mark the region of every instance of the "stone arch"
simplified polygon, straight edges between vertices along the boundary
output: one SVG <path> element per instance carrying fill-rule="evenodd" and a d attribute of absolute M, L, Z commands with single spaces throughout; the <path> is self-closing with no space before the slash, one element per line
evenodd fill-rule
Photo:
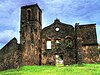
<path fill-rule="evenodd" d="M 27 9 L 27 19 L 30 20 L 31 19 L 31 15 L 32 13 L 31 9 Z"/>

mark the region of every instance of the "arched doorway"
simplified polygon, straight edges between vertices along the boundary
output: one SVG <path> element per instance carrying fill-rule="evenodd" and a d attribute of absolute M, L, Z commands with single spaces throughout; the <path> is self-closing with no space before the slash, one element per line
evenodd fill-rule
<path fill-rule="evenodd" d="M 64 54 L 55 54 L 55 65 L 58 66 L 64 66 Z"/>

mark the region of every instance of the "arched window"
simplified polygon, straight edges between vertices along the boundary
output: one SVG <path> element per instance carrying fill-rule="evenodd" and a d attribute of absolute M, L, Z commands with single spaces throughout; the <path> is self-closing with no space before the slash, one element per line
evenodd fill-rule
<path fill-rule="evenodd" d="M 27 10 L 27 19 L 30 20 L 31 18 L 31 10 Z"/>
<path fill-rule="evenodd" d="M 62 45 L 61 40 L 59 39 L 56 40 L 56 45 L 57 49 L 61 49 Z"/>
<path fill-rule="evenodd" d="M 73 42 L 71 37 L 67 37 L 65 40 L 65 44 L 66 48 L 70 48 L 69 49 L 73 47 Z"/>

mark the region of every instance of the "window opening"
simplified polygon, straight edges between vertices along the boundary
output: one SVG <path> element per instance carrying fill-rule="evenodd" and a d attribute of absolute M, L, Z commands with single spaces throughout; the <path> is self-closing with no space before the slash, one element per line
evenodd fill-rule
<path fill-rule="evenodd" d="M 60 43 L 59 40 L 56 40 L 56 43 Z"/>
<path fill-rule="evenodd" d="M 41 24 L 41 13 L 39 11 L 39 21 Z"/>
<path fill-rule="evenodd" d="M 60 40 L 56 40 L 56 47 L 57 49 L 61 49 L 62 45 L 60 44 L 62 44 Z"/>
<path fill-rule="evenodd" d="M 65 40 L 66 46 L 66 48 L 72 48 L 72 39 L 67 39 Z"/>
<path fill-rule="evenodd" d="M 27 10 L 27 19 L 30 20 L 31 16 L 31 10 Z"/>
<path fill-rule="evenodd" d="M 58 27 L 54 30 L 59 31 L 59 28 Z"/>
<path fill-rule="evenodd" d="M 51 41 L 47 41 L 47 49 L 51 49 Z"/>

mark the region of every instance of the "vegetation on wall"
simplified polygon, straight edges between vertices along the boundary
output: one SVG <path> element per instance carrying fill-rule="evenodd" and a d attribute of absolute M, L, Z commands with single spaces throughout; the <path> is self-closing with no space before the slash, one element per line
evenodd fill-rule
<path fill-rule="evenodd" d="M 70 49 L 71 47 L 72 49 L 72 40 L 70 39 L 66 39 L 65 42 L 66 48 Z"/>

